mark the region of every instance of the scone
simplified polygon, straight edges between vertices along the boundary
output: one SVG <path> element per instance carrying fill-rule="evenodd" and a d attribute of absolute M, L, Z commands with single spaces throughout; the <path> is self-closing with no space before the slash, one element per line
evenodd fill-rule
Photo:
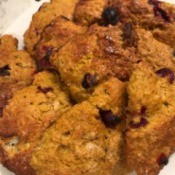
<path fill-rule="evenodd" d="M 16 91 L 31 84 L 33 79 L 33 76 L 36 72 L 36 66 L 34 61 L 26 51 L 18 51 L 17 49 L 17 45 L 18 41 L 16 39 L 9 35 L 5 35 L 0 38 L 0 117 L 2 112 L 3 108 L 7 103 L 8 99 L 10 99 Z"/>
<path fill-rule="evenodd" d="M 77 5 L 75 9 L 74 18 L 74 20 L 79 22 L 83 24 L 84 25 L 90 26 L 91 24 L 100 22 L 101 24 L 102 14 L 104 10 L 107 5 L 108 0 L 80 0 Z"/>
<path fill-rule="evenodd" d="M 154 37 L 152 32 L 139 27 L 136 27 L 135 32 L 137 33 L 138 39 L 136 47 L 136 54 L 139 59 L 140 57 L 140 60 L 143 60 L 147 62 L 152 65 L 155 69 L 158 69 L 164 67 L 168 67 L 172 69 L 173 70 L 175 70 L 175 60 L 173 54 L 174 48 L 170 47 L 170 46 L 163 43 L 159 41 Z"/>
<path fill-rule="evenodd" d="M 111 7 L 117 11 L 115 12 L 119 15 L 118 16 L 119 21 L 126 22 L 131 22 L 136 25 L 142 26 L 142 27 L 151 31 L 158 40 L 169 45 L 174 48 L 175 46 L 175 36 L 174 32 L 175 24 L 175 9 L 174 5 L 164 2 L 157 0 L 124 0 L 126 1 L 120 0 L 108 0 L 108 6 Z"/>
<path fill-rule="evenodd" d="M 50 25 L 46 27 L 42 34 L 40 41 L 36 44 L 35 49 L 35 57 L 37 61 L 39 69 L 45 69 L 53 67 L 49 61 L 51 55 L 54 54 L 55 51 L 57 51 L 63 46 L 76 35 L 78 34 L 85 33 L 85 32 L 87 28 L 82 26 L 77 23 L 73 23 L 72 21 L 67 18 L 66 18 L 63 16 L 61 16 L 54 20 Z"/>
<path fill-rule="evenodd" d="M 78 102 L 88 98 L 91 93 L 92 93 L 95 86 L 108 79 L 113 76 L 118 78 L 123 81 L 128 80 L 132 70 L 133 64 L 137 62 L 137 58 L 135 55 L 135 48 L 133 47 L 124 48 L 123 45 L 124 44 L 122 36 L 123 32 L 120 26 L 123 24 L 119 24 L 119 26 L 104 27 L 96 25 L 91 26 L 85 34 L 76 36 L 69 42 L 65 45 L 57 52 L 50 58 L 50 62 L 57 68 L 60 74 L 62 79 L 68 87 L 73 98 Z"/>
<path fill-rule="evenodd" d="M 37 146 L 32 155 L 31 165 L 35 171 L 36 175 L 76 175 L 117 175 L 121 168 L 117 166 L 121 158 L 121 153 L 123 141 L 122 134 L 122 128 L 121 128 L 123 121 L 122 115 L 123 107 L 125 106 L 126 88 L 125 84 L 115 78 L 111 78 L 110 80 L 100 85 L 95 91 L 91 98 L 87 101 L 85 101 L 74 106 L 68 111 L 63 114 L 45 133 L 39 144 Z"/>
<path fill-rule="evenodd" d="M 24 41 L 26 45 L 26 48 L 31 55 L 35 54 L 33 52 L 33 50 L 34 48 L 36 43 L 38 42 L 45 27 L 48 25 L 55 19 L 59 16 L 64 16 L 69 19 L 72 19 L 73 14 L 75 6 L 78 1 L 79 0 L 51 0 L 51 2 L 49 3 L 43 3 L 38 12 L 35 13 L 33 17 L 29 28 L 26 32 L 24 36 Z"/>
<path fill-rule="evenodd" d="M 157 175 L 162 168 L 168 163 L 168 159 L 171 154 L 175 152 L 174 144 L 175 140 L 175 135 L 174 137 L 175 129 L 175 118 L 174 114 L 175 104 L 175 95 L 174 72 L 168 67 L 163 67 L 157 70 L 149 65 L 144 63 L 140 63 L 136 70 L 133 73 L 130 80 L 127 88 L 129 101 L 128 103 L 127 120 L 126 145 L 126 153 L 128 162 L 136 171 L 138 175 Z"/>
<path fill-rule="evenodd" d="M 39 73 L 35 75 L 33 84 L 23 89 L 16 92 L 12 99 L 8 101 L 8 105 L 4 108 L 2 116 L 0 120 L 0 153 L 2 160 L 2 162 L 6 167 L 17 175 L 34 175 L 35 173 L 29 164 L 31 157 L 32 152 L 38 141 L 41 137 L 43 133 L 54 121 L 57 118 L 65 111 L 70 108 L 71 105 L 67 96 L 60 88 L 58 75 L 57 74 L 44 71 Z"/>

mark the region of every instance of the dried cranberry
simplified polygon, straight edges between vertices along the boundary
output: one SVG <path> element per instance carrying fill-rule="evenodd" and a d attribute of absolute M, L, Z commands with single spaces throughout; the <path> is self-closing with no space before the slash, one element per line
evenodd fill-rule
<path fill-rule="evenodd" d="M 125 44 L 129 47 L 133 46 L 137 46 L 138 36 L 136 32 L 133 28 L 133 27 L 132 23 L 128 22 L 129 23 L 125 23 L 123 26 L 123 32 L 122 36 Z"/>
<path fill-rule="evenodd" d="M 7 64 L 6 66 L 0 68 L 0 76 L 9 76 L 10 74 L 10 68 Z"/>
<path fill-rule="evenodd" d="M 148 123 L 148 122 L 145 118 L 141 117 L 139 122 L 137 123 L 133 122 L 135 121 L 130 121 L 129 125 L 130 125 L 131 128 L 138 128 L 146 126 Z"/>
<path fill-rule="evenodd" d="M 102 16 L 102 17 L 105 23 L 105 25 L 110 25 L 108 24 L 115 25 L 117 24 L 119 20 L 119 16 L 116 9 L 112 7 L 108 7 L 103 11 Z"/>
<path fill-rule="evenodd" d="M 142 106 L 140 110 L 140 114 L 143 115 L 145 115 L 147 108 L 144 106 Z"/>
<path fill-rule="evenodd" d="M 0 117 L 4 116 L 3 115 L 3 109 L 4 108 L 0 107 Z"/>
<path fill-rule="evenodd" d="M 161 69 L 156 71 L 155 73 L 161 77 L 165 78 L 169 78 L 168 79 L 171 85 L 174 81 L 175 77 L 174 73 L 171 69 L 167 68 L 163 68 Z"/>
<path fill-rule="evenodd" d="M 163 165 L 167 165 L 168 164 L 168 160 L 167 156 L 163 153 L 162 154 L 161 153 L 157 159 L 157 161 L 158 165 L 163 166 Z"/>
<path fill-rule="evenodd" d="M 82 82 L 82 86 L 86 89 L 90 87 L 95 86 L 97 84 L 97 80 L 96 76 L 89 73 L 85 74 L 85 75 Z"/>
<path fill-rule="evenodd" d="M 157 0 L 149 0 L 149 3 L 153 5 L 154 6 L 153 10 L 154 8 L 154 12 L 155 16 L 161 17 L 161 18 L 165 20 L 163 21 L 170 22 L 171 22 L 171 18 L 169 14 L 164 10 L 162 9 L 160 5 L 161 5 L 162 2 L 161 2 Z"/>
<path fill-rule="evenodd" d="M 51 91 L 53 91 L 53 88 L 49 87 L 45 88 L 43 88 L 40 86 L 38 86 L 38 90 L 45 94 Z"/>
<path fill-rule="evenodd" d="M 38 61 L 38 65 L 37 63 L 38 67 L 38 71 L 42 71 L 44 69 L 50 69 L 52 66 L 49 61 L 43 58 L 42 60 Z"/>
<path fill-rule="evenodd" d="M 100 115 L 102 120 L 105 125 L 106 126 L 112 128 L 114 127 L 121 122 L 121 118 L 119 116 L 112 114 L 114 113 L 110 110 L 105 110 L 107 111 L 103 110 L 98 111 L 100 112 Z"/>
<path fill-rule="evenodd" d="M 43 46 L 43 48 L 42 48 L 45 53 L 45 55 L 42 59 L 38 61 L 38 67 L 39 71 L 43 70 L 44 69 L 52 69 L 52 66 L 50 62 L 49 61 L 50 58 L 53 52 L 57 50 L 58 49 L 56 49 L 52 47 L 47 46 Z"/>

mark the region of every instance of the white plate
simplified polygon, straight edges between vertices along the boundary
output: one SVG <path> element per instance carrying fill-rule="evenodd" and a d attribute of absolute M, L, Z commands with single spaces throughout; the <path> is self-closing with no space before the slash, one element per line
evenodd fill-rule
<path fill-rule="evenodd" d="M 33 14 L 37 11 L 41 4 L 42 3 L 37 3 L 31 8 L 23 14 L 13 23 L 12 24 L 4 33 L 5 34 L 11 34 L 16 37 L 19 41 L 19 49 L 22 49 L 24 45 L 23 42 L 23 35 L 26 30 L 27 29 L 29 25 Z M 170 157 L 168 165 L 164 167 L 164 169 L 158 174 L 161 175 L 175 175 L 175 154 L 174 154 Z M 1 165 L 0 166 L 0 175 L 14 175 L 14 174 L 10 172 L 5 168 Z M 167 2 L 174 3 L 175 5 L 175 0 L 161 0 Z M 135 173 L 133 173 L 129 175 L 135 175 Z M 44 0 L 41 2 L 46 1 L 50 1 L 48 0 Z"/>

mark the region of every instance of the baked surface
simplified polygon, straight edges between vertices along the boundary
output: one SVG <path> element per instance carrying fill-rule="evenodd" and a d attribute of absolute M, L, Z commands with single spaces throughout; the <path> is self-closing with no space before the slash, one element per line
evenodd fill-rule
<path fill-rule="evenodd" d="M 36 145 L 40 139 L 43 133 L 54 121 L 57 118 L 65 111 L 71 107 L 71 105 L 67 96 L 59 87 L 59 80 L 58 75 L 44 71 L 39 73 L 35 75 L 32 85 L 22 89 L 18 91 L 8 103 L 8 104 L 3 110 L 2 118 L 0 120 L 0 131 L 1 139 L 0 148 L 0 152 L 2 159 L 2 163 L 12 171 L 19 175 L 31 175 L 35 174 L 35 173 L 30 165 L 30 160 L 32 152 Z"/>
<path fill-rule="evenodd" d="M 17 40 L 11 36 L 2 36 L 0 42 L 0 110 L 0 153 L 3 164 L 17 175 L 116 175 L 126 175 L 130 172 L 135 170 L 138 175 L 157 175 L 168 162 L 170 155 L 175 152 L 174 147 L 175 139 L 174 135 L 175 129 L 174 107 L 175 99 L 174 95 L 175 91 L 175 34 L 174 30 L 175 20 L 175 6 L 155 0 L 51 0 L 50 4 L 45 2 L 34 15 L 30 25 L 24 36 L 24 41 L 26 45 L 25 51 L 17 51 Z"/>
<path fill-rule="evenodd" d="M 33 55 L 33 50 L 35 46 L 36 43 L 38 42 L 45 27 L 50 24 L 53 20 L 60 16 L 64 16 L 69 19 L 72 19 L 73 15 L 74 9 L 78 0 L 51 0 L 51 2 L 49 3 L 43 3 L 38 12 L 34 14 L 34 15 L 29 28 L 26 32 L 24 36 L 24 40 L 27 49 L 30 54 Z"/>
<path fill-rule="evenodd" d="M 121 158 L 122 141 L 121 122 L 122 124 L 121 112 L 125 102 L 124 98 L 125 94 L 126 86 L 118 80 L 113 78 L 98 87 L 91 98 L 87 101 L 85 101 L 74 106 L 68 111 L 63 114 L 45 133 L 40 143 L 39 143 L 32 156 L 31 164 L 37 175 L 50 175 L 55 174 L 66 175 L 70 174 L 75 175 L 79 174 L 90 175 L 109 175 L 114 174 L 118 171 L 117 166 Z M 111 125 L 107 127 L 108 124 L 101 119 L 108 113 L 108 117 L 115 116 L 117 120 L 112 122 Z M 112 85 L 113 85 L 119 88 L 113 88 Z M 104 102 L 100 102 L 102 98 Z"/>
<path fill-rule="evenodd" d="M 133 73 L 130 80 L 128 87 L 127 86 L 129 100 L 128 105 L 127 131 L 126 134 L 126 147 L 128 163 L 135 169 L 138 175 L 148 174 L 151 175 L 155 175 L 159 173 L 160 169 L 168 163 L 168 157 L 175 151 L 174 147 L 174 143 L 175 139 L 174 134 L 175 129 L 174 126 L 175 121 L 174 112 L 174 102 L 175 100 L 174 95 L 175 91 L 174 76 L 170 82 L 171 75 L 167 73 L 163 78 L 161 73 L 166 70 L 164 68 L 157 70 L 146 64 L 141 63 Z M 172 77 L 175 73 L 172 71 Z"/>
<path fill-rule="evenodd" d="M 36 65 L 34 61 L 26 51 L 18 51 L 17 48 L 18 41 L 16 39 L 9 35 L 5 35 L 0 38 L 0 116 L 1 114 L 3 109 L 2 108 L 6 105 L 8 100 L 12 97 L 15 92 L 31 84 L 33 79 L 33 76 L 36 71 Z"/>

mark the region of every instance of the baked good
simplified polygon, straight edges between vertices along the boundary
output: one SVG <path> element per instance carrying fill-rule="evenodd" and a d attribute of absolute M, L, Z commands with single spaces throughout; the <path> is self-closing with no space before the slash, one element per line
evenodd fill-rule
<path fill-rule="evenodd" d="M 43 133 L 54 121 L 57 118 L 65 111 L 70 108 L 71 105 L 67 96 L 60 88 L 59 82 L 59 78 L 57 74 L 44 71 L 39 73 L 34 76 L 34 80 L 31 86 L 26 87 L 16 92 L 12 99 L 9 100 L 8 105 L 4 108 L 2 116 L 0 120 L 0 135 L 1 139 L 0 144 L 0 154 L 2 159 L 2 163 L 9 169 L 17 175 L 34 175 L 35 173 L 29 164 L 32 152 L 38 141 L 41 137 Z"/>
<path fill-rule="evenodd" d="M 49 175 L 58 174 L 63 175 L 67 174 L 76 175 L 115 175 L 120 170 L 117 166 L 121 158 L 122 140 L 122 131 L 121 127 L 122 121 L 122 108 L 124 107 L 125 103 L 126 88 L 125 84 L 114 78 L 113 78 L 98 87 L 91 98 L 87 101 L 85 101 L 74 106 L 68 111 L 63 114 L 46 132 L 32 155 L 31 165 L 34 169 L 37 175 Z"/>
<path fill-rule="evenodd" d="M 123 43 L 122 31 L 120 27 L 116 26 L 104 27 L 100 26 L 96 25 L 91 26 L 88 31 L 84 34 L 75 36 L 72 40 L 65 45 L 57 52 L 50 58 L 50 62 L 57 68 L 60 73 L 62 79 L 68 87 L 73 98 L 77 101 L 81 101 L 88 98 L 93 91 L 94 87 L 109 78 L 113 76 L 118 78 L 122 80 L 128 80 L 132 69 L 133 64 L 137 62 L 137 58 L 135 55 L 135 49 L 131 48 L 126 49 L 122 47 Z"/>
<path fill-rule="evenodd" d="M 17 45 L 18 41 L 16 39 L 9 35 L 5 35 L 0 38 L 0 117 L 2 112 L 3 108 L 7 103 L 8 99 L 12 97 L 15 92 L 22 88 L 31 84 L 33 79 L 33 76 L 36 71 L 36 66 L 34 61 L 26 51 L 21 51 L 17 50 Z"/>
<path fill-rule="evenodd" d="M 39 69 L 45 69 L 49 68 L 49 70 L 52 66 L 50 62 L 49 63 L 50 56 L 60 49 L 63 46 L 76 35 L 79 34 L 83 33 L 85 32 L 87 28 L 82 26 L 77 23 L 73 23 L 72 21 L 67 18 L 63 16 L 61 16 L 54 20 L 50 25 L 45 28 L 41 36 L 41 38 L 38 42 L 35 47 L 35 58 L 37 61 Z"/>
<path fill-rule="evenodd" d="M 174 94 L 175 66 L 174 37 L 175 9 L 172 5 L 155 0 L 59 0 L 53 0 L 49 3 L 44 3 L 36 14 L 35 12 L 29 28 L 25 34 L 26 49 L 37 63 L 37 72 L 33 59 L 24 51 L 17 51 L 17 40 L 9 36 L 2 37 L 0 45 L 0 59 L 3 65 L 0 69 L 1 83 L 3 98 L 0 102 L 0 111 L 2 118 L 0 118 L 0 153 L 3 164 L 17 175 L 118 175 L 126 175 L 130 171 L 135 170 L 138 175 L 157 175 L 164 165 L 168 163 L 169 156 L 174 152 L 174 109 L 175 99 Z"/>
<path fill-rule="evenodd" d="M 157 40 L 152 32 L 139 27 L 136 27 L 135 31 L 136 31 L 138 39 L 137 41 L 136 50 L 136 54 L 139 59 L 140 57 L 140 60 L 143 60 L 147 62 L 152 65 L 155 69 L 158 69 L 164 67 L 168 67 L 172 69 L 173 71 L 175 68 L 175 60 L 173 55 L 174 49 L 168 45 L 165 44 Z"/>
<path fill-rule="evenodd" d="M 174 113 L 175 103 L 175 99 L 174 95 L 175 91 L 174 76 L 174 71 L 167 67 L 163 67 L 157 70 L 149 65 L 144 63 L 140 63 L 132 75 L 127 88 L 129 101 L 128 103 L 127 120 L 126 143 L 126 153 L 128 162 L 136 171 L 138 175 L 148 174 L 151 175 L 157 175 L 163 166 L 167 165 L 169 156 L 175 151 L 174 146 L 175 136 L 174 138 L 175 127 L 174 129 L 175 120 Z"/>
<path fill-rule="evenodd" d="M 75 9 L 74 17 L 75 21 L 77 21 L 83 24 L 84 25 L 90 26 L 91 24 L 96 23 L 101 21 L 102 14 L 104 10 L 104 9 L 107 5 L 107 0 L 80 0 L 77 4 L 76 8 Z"/>
<path fill-rule="evenodd" d="M 25 41 L 27 51 L 32 55 L 34 54 L 33 51 L 34 48 L 36 43 L 38 42 L 45 27 L 48 25 L 55 19 L 59 16 L 64 16 L 69 19 L 73 19 L 72 18 L 75 6 L 78 1 L 79 0 L 51 0 L 51 2 L 49 3 L 43 3 L 38 12 L 35 13 L 33 17 L 29 28 L 25 33 L 24 38 L 24 43 Z"/>
<path fill-rule="evenodd" d="M 119 19 L 119 21 L 130 22 L 132 22 L 132 24 L 139 25 L 146 29 L 150 30 L 156 38 L 162 42 L 167 44 L 174 48 L 175 44 L 175 37 L 174 33 L 175 21 L 175 9 L 173 5 L 168 3 L 157 0 L 124 0 L 126 1 L 118 0 L 108 0 L 109 4 L 108 5 L 116 9 Z"/>

